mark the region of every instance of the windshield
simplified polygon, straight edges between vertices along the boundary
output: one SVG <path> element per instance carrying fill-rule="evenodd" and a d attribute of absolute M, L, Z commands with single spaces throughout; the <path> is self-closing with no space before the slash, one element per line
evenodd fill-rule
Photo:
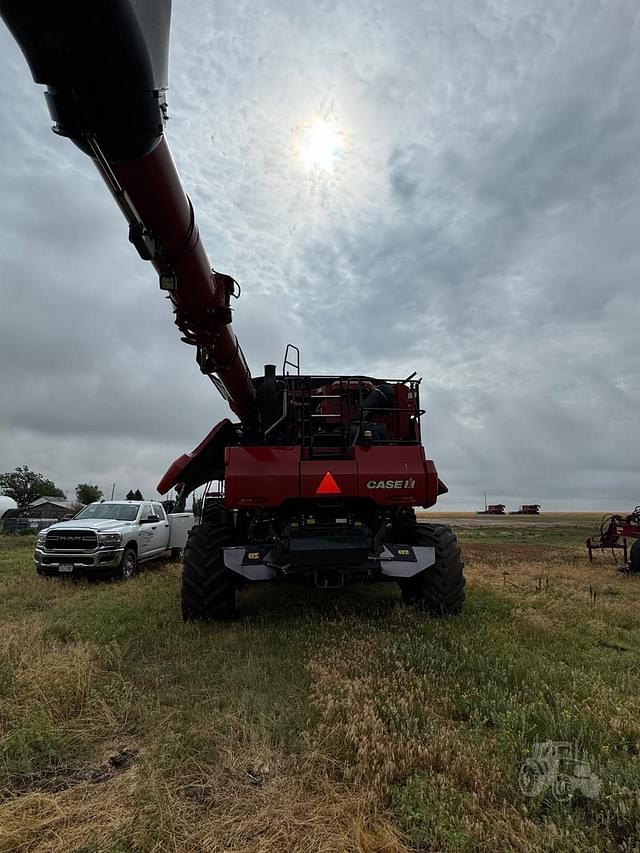
<path fill-rule="evenodd" d="M 135 520 L 139 507 L 134 505 L 130 505 L 113 503 L 100 503 L 90 505 L 80 512 L 74 519 L 108 519 L 124 521 L 130 521 Z"/>

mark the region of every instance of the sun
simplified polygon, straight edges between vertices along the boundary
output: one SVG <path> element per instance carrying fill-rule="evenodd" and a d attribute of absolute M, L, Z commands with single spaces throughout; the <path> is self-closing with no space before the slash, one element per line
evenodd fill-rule
<path fill-rule="evenodd" d="M 344 148 L 343 134 L 334 123 L 321 118 L 317 118 L 308 124 L 303 126 L 299 144 L 299 152 L 302 160 L 309 170 L 320 172 L 333 172 L 335 161 Z"/>

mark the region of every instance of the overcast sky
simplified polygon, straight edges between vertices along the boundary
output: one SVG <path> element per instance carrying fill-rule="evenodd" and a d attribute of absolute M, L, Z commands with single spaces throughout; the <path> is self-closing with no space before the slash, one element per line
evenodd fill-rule
<path fill-rule="evenodd" d="M 168 138 L 212 263 L 243 285 L 233 323 L 255 374 L 266 361 L 280 363 L 287 341 L 302 348 L 303 371 L 407 375 L 415 370 L 423 377 L 424 442 L 450 492 L 441 508 L 479 508 L 484 489 L 493 502 L 539 502 L 546 509 L 629 509 L 640 502 L 638 438 L 640 298 L 640 15 L 636 2 L 509 0 L 253 0 L 175 0 L 171 43 Z M 53 136 L 43 94 L 6 29 L 0 29 L 0 91 L 4 123 L 0 141 L 0 473 L 26 463 L 72 494 L 76 482 L 90 481 L 119 496 L 139 486 L 148 498 L 173 458 L 195 446 L 227 409 L 180 339 L 154 273 L 128 243 L 126 225 L 90 161 L 68 141 Z M 297 152 L 301 130 L 316 115 L 338 126 L 345 144 L 331 172 L 308 171 Z"/>

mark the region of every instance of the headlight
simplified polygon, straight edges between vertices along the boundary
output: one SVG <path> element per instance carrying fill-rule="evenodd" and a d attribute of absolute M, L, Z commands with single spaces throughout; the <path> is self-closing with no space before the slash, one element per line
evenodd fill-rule
<path fill-rule="evenodd" d="M 98 538 L 100 547 L 110 548 L 117 547 L 122 544 L 122 534 L 118 533 L 99 533 Z"/>
<path fill-rule="evenodd" d="M 46 538 L 46 532 L 40 532 L 37 536 L 37 541 L 36 543 L 37 547 L 44 547 Z"/>

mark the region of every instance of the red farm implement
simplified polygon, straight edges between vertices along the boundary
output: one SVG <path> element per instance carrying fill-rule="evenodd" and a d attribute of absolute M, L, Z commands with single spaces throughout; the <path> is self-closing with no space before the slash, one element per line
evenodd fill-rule
<path fill-rule="evenodd" d="M 604 516 L 601 523 L 599 536 L 589 537 L 586 541 L 590 562 L 593 562 L 594 551 L 610 551 L 614 559 L 617 551 L 623 551 L 624 570 L 634 573 L 640 572 L 640 506 L 636 506 L 632 513 L 627 515 L 613 514 L 608 514 Z M 628 540 L 635 540 L 629 547 Z"/>

